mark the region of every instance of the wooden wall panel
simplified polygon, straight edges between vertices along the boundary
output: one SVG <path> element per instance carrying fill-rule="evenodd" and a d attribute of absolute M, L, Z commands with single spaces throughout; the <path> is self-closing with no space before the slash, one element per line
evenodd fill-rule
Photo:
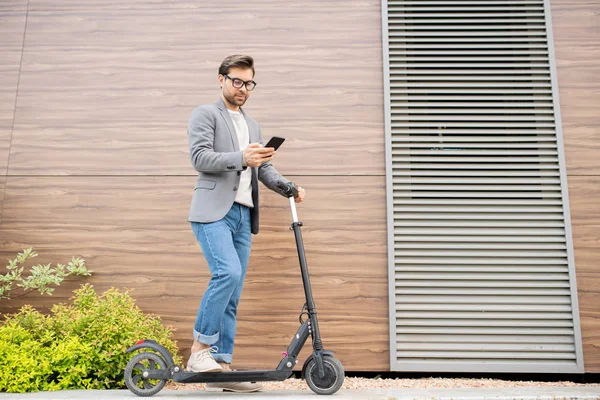
<path fill-rule="evenodd" d="M 9 11 L 23 11 L 27 10 L 27 0 L 3 0 L 0 4 L 0 12 Z"/>
<path fill-rule="evenodd" d="M 5 125 L 0 124 L 0 176 L 6 176 L 7 166 L 8 162 L 11 128 L 11 126 Z M 0 199 L 1 202 L 1 196 Z"/>
<path fill-rule="evenodd" d="M 156 7 L 154 2 L 140 2 L 144 9 L 118 10 L 103 4 L 104 9 L 71 10 L 69 3 L 58 2 L 32 3 L 34 11 L 30 11 L 11 155 L 11 174 L 124 175 L 148 175 L 193 174 L 187 155 L 186 125 L 192 110 L 198 105 L 216 101 L 218 97 L 217 68 L 224 57 L 232 53 L 245 52 L 254 56 L 257 64 L 257 88 L 248 103 L 247 111 L 262 124 L 264 137 L 279 135 L 288 138 L 278 164 L 283 172 L 297 174 L 384 174 L 384 163 L 380 12 L 379 1 L 345 3 L 314 1 L 291 8 L 264 1 L 257 4 L 229 2 L 200 9 Z M 60 7 L 61 11 L 43 11 L 44 4 Z M 230 8 L 236 8 L 233 20 Z"/>
<path fill-rule="evenodd" d="M 590 226 L 596 226 L 600 227 L 600 176 L 583 176 L 573 175 L 568 177 L 569 191 L 569 200 L 571 211 L 571 215 L 572 225 L 581 226 L 585 225 Z"/>
<path fill-rule="evenodd" d="M 175 325 L 181 350 L 187 356 L 191 340 L 191 331 L 200 299 L 209 278 L 207 266 L 186 220 L 194 179 L 189 177 L 9 177 L 0 232 L 0 258 L 9 259 L 19 249 L 32 246 L 40 253 L 39 262 L 66 262 L 74 255 L 83 257 L 94 272 L 93 276 L 85 279 L 101 291 L 111 286 L 134 289 L 133 294 L 142 309 L 161 315 L 165 322 Z M 336 351 L 348 370 L 389 370 L 388 333 L 388 315 L 384 177 L 301 177 L 298 182 L 307 188 L 307 202 L 298 206 L 299 217 L 305 223 L 304 239 L 325 345 Z M 289 231 L 291 216 L 287 199 L 263 189 L 263 199 L 261 233 L 253 238 L 253 251 L 239 313 L 237 362 L 245 367 L 267 368 L 276 364 L 297 329 L 297 317 L 304 301 L 293 233 Z M 53 298 L 27 297 L 3 305 L 3 311 L 13 311 L 25 303 L 49 305 L 57 301 L 65 301 L 79 282 L 73 281 L 59 288 Z"/>
<path fill-rule="evenodd" d="M 0 224 L 2 220 L 3 203 L 5 188 L 6 179 L 6 175 L 0 175 Z M 4 271 L 2 264 L 0 264 L 0 272 Z"/>
<path fill-rule="evenodd" d="M 561 0 L 551 0 L 551 7 L 561 112 L 568 173 L 579 175 L 600 175 L 600 121 L 598 106 L 600 102 L 600 46 L 600 2 Z"/>
<path fill-rule="evenodd" d="M 600 372 L 600 352 L 598 345 L 600 338 L 598 321 L 600 312 L 600 284 L 600 271 L 598 267 L 600 258 L 600 176 L 569 176 L 569 192 L 577 277 L 578 293 L 585 368 L 586 372 Z"/>
<path fill-rule="evenodd" d="M 18 9 L 16 1 L 15 3 L 7 3 L 0 7 L 0 178 L 0 210 L 4 192 L 3 188 L 6 175 L 9 155 L 9 150 L 14 114 L 20 63 L 23 41 L 23 36 L 25 28 L 25 11 L 4 11 L 9 10 Z M 1 220 L 1 210 L 0 212 L 0 222 Z"/>
<path fill-rule="evenodd" d="M 215 6 L 207 2 L 201 2 L 189 0 L 130 0 L 126 2 L 115 0 L 88 0 L 81 2 L 74 0 L 29 0 L 29 8 L 34 11 L 45 10 L 53 10 L 57 11 L 72 10 L 90 10 L 107 9 L 111 10 L 116 9 L 120 10 L 125 9 L 204 9 L 209 10 Z M 264 0 L 260 1 L 253 1 L 252 3 L 258 5 L 268 3 L 270 0 Z M 221 3 L 229 6 L 233 4 L 226 1 Z M 293 8 L 295 4 L 291 3 L 289 8 Z"/>

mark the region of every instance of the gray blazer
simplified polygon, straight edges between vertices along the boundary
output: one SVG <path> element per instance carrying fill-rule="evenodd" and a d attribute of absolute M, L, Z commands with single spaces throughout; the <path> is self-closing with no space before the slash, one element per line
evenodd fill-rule
<path fill-rule="evenodd" d="M 240 152 L 236 131 L 228 111 L 221 98 L 216 103 L 198 107 L 193 111 L 188 124 L 188 139 L 191 162 L 198 174 L 190 209 L 188 220 L 203 223 L 218 221 L 224 217 L 230 209 L 234 202 L 239 184 L 241 172 L 247 168 L 243 161 L 243 151 Z M 255 235 L 259 230 L 259 196 L 258 179 L 270 189 L 282 193 L 277 186 L 278 181 L 288 182 L 268 161 L 257 168 L 252 168 L 252 197 L 254 206 L 251 210 L 251 232 Z M 257 142 L 263 144 L 260 126 L 240 109 L 248 125 L 250 143 Z"/>

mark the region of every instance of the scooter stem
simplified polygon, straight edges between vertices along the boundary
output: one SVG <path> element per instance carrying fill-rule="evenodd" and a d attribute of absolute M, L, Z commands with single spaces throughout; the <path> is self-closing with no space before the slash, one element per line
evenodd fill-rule
<path fill-rule="evenodd" d="M 317 318 L 316 314 L 317 314 L 313 298 L 304 247 L 300 228 L 302 223 L 298 222 L 294 198 L 290 196 L 290 204 L 292 211 L 294 221 L 291 226 L 290 229 L 294 231 L 303 284 L 306 301 L 306 305 L 309 316 L 309 330 L 312 334 L 314 350 L 319 351 L 323 349 L 319 329 Z M 322 364 L 318 358 L 317 360 L 318 365 Z M 321 368 L 319 368 L 320 372 L 325 371 Z"/>
<path fill-rule="evenodd" d="M 294 197 L 289 197 L 290 204 L 292 212 L 293 222 L 296 223 L 298 222 L 297 212 L 296 208 L 295 201 Z"/>

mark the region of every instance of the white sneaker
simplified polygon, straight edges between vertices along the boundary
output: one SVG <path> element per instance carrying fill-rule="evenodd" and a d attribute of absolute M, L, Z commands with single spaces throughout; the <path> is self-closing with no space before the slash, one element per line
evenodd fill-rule
<path fill-rule="evenodd" d="M 195 372 L 199 373 L 204 372 L 220 372 L 223 370 L 222 366 L 215 361 L 211 353 L 212 352 L 216 352 L 216 347 L 212 347 L 191 354 L 189 359 L 187 365 L 186 371 L 191 372 Z"/>

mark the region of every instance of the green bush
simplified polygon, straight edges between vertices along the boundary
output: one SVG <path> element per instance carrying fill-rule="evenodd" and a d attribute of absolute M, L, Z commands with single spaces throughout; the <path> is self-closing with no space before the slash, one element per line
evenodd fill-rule
<path fill-rule="evenodd" d="M 176 344 L 172 337 L 172 328 L 163 326 L 159 317 L 145 314 L 137 307 L 129 292 L 121 292 L 112 288 L 99 297 L 91 285 L 87 284 L 76 290 L 70 305 L 58 304 L 53 306 L 51 314 L 46 316 L 30 306 L 25 306 L 16 314 L 7 317 L 0 329 L 0 392 L 26 392 L 44 390 L 79 389 L 111 389 L 124 388 L 123 374 L 126 364 L 133 355 L 124 351 L 140 339 L 153 339 L 167 348 L 174 357 L 177 364 L 182 364 Z"/>
<path fill-rule="evenodd" d="M 0 276 L 0 299 L 12 299 L 26 295 L 36 290 L 41 294 L 46 294 L 51 295 L 55 288 L 51 286 L 57 286 L 61 284 L 65 278 L 72 276 L 90 276 L 92 271 L 88 270 L 83 259 L 74 257 L 71 260 L 66 266 L 58 263 L 55 269 L 50 263 L 45 265 L 39 264 L 32 267 L 28 276 L 23 279 L 24 264 L 29 260 L 38 256 L 31 247 L 18 254 L 18 256 L 6 265 L 6 274 Z M 13 284 L 17 286 L 16 293 L 13 293 Z"/>

